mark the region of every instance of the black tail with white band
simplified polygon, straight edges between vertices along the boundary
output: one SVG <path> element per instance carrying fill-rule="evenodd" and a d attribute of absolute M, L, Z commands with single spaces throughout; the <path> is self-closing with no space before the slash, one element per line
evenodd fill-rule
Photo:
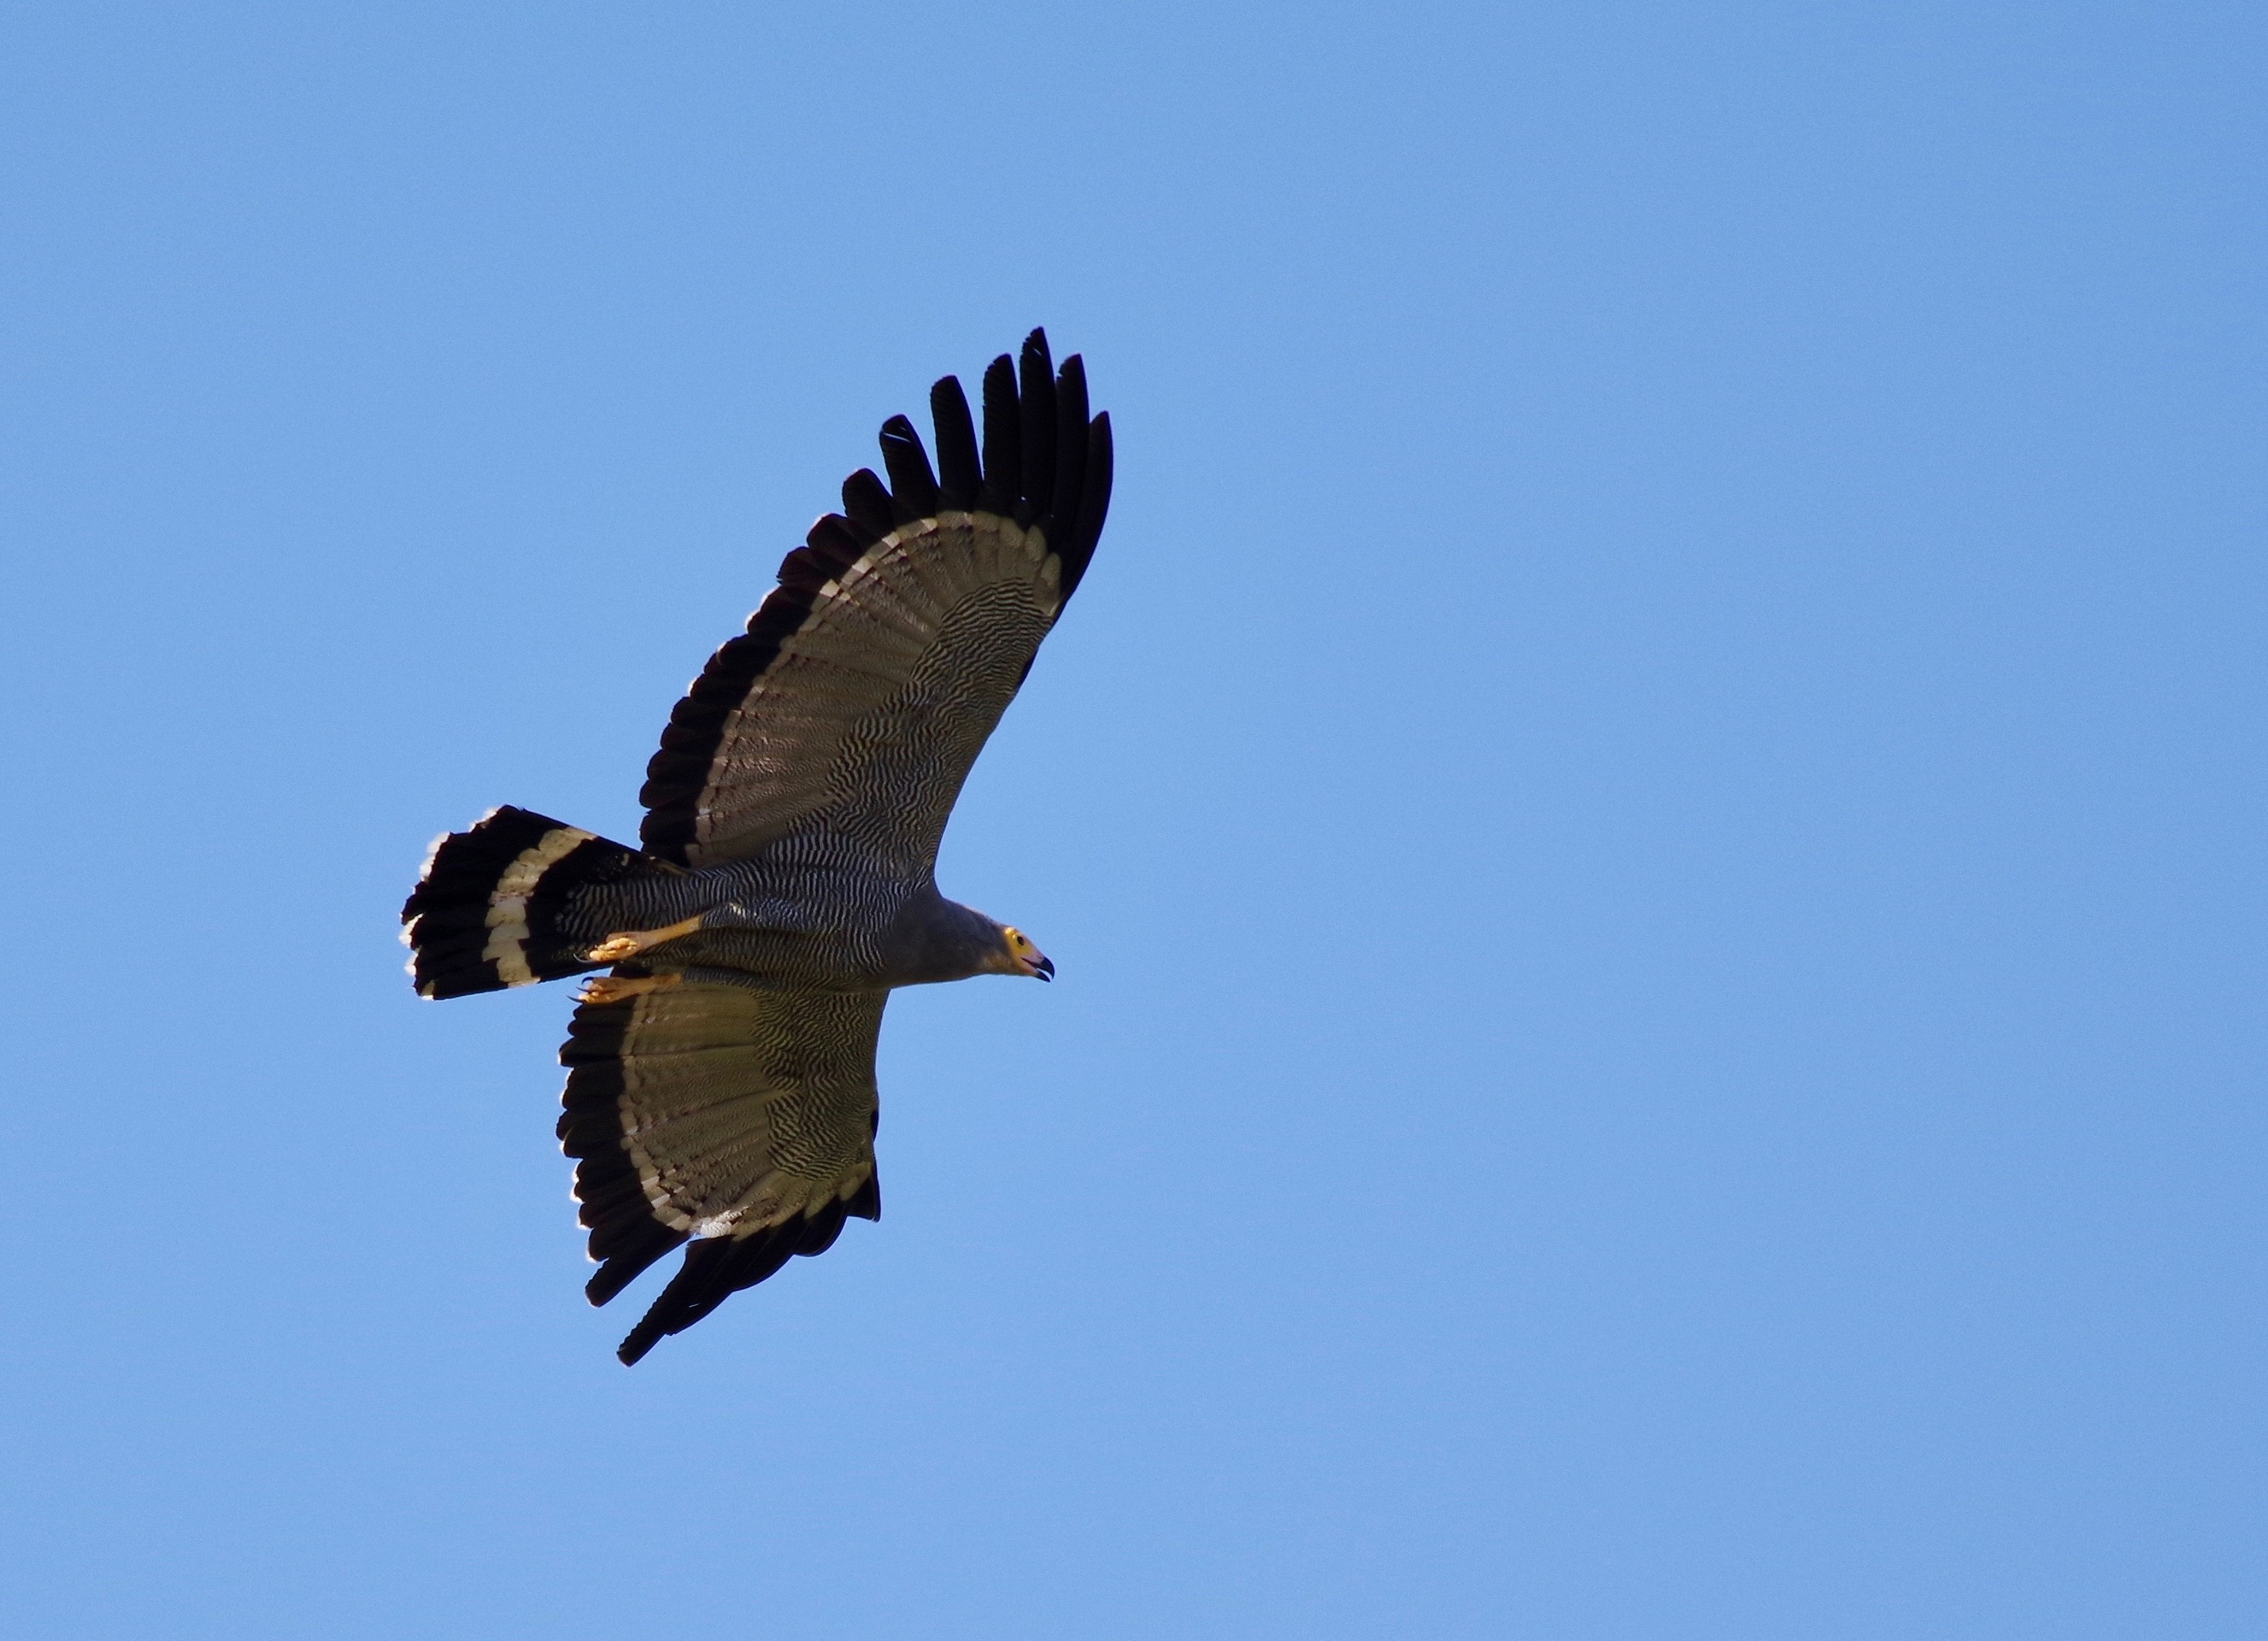
<path fill-rule="evenodd" d="M 587 960 L 588 931 L 571 933 L 559 926 L 571 896 L 580 888 L 652 874 L 675 874 L 679 869 L 655 857 L 526 810 L 505 806 L 488 813 L 469 832 L 447 834 L 435 843 L 419 882 L 403 907 L 403 940 L 412 950 L 409 969 L 420 996 L 446 998 L 563 978 L 608 966 Z"/>

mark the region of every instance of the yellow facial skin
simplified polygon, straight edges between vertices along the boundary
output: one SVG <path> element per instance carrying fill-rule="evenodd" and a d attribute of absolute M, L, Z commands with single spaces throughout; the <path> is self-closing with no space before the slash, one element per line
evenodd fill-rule
<path fill-rule="evenodd" d="M 1055 972 L 1054 966 L 1021 931 L 1012 927 L 1005 927 L 1002 935 L 1003 957 L 1002 972 L 1051 982 Z"/>

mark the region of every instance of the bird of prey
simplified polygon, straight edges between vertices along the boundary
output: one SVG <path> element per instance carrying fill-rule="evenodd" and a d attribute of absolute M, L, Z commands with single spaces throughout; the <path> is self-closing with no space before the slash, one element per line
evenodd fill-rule
<path fill-rule="evenodd" d="M 1043 332 L 1034 330 L 1016 362 L 1003 354 L 984 372 L 982 441 L 958 380 L 946 376 L 931 391 L 937 467 L 905 416 L 885 422 L 879 436 L 888 482 L 862 468 L 842 485 L 843 511 L 820 518 L 746 628 L 716 651 L 674 710 L 646 775 L 639 849 L 509 806 L 436 843 L 401 915 L 416 991 L 439 999 L 608 969 L 585 984 L 560 1058 L 569 1070 L 558 1128 L 595 1271 L 585 1293 L 601 1306 L 674 1248 L 687 1247 L 681 1266 L 617 1351 L 627 1365 L 799 1255 L 825 1251 L 850 1216 L 877 1219 L 875 1047 L 892 988 L 992 974 L 1051 979 L 1054 966 L 1021 931 L 942 896 L 932 875 L 943 829 L 968 770 L 1091 561 L 1113 482 L 1109 417 L 1091 416 L 1081 358 L 1053 367 Z"/>

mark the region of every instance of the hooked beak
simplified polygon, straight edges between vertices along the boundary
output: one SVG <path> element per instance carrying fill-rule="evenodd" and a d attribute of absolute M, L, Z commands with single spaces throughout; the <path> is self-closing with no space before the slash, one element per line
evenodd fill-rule
<path fill-rule="evenodd" d="M 1011 926 L 1001 930 L 1001 953 L 1005 959 L 1005 966 L 996 962 L 996 972 L 1003 972 L 1050 981 L 1055 974 L 1055 967 L 1021 931 Z"/>

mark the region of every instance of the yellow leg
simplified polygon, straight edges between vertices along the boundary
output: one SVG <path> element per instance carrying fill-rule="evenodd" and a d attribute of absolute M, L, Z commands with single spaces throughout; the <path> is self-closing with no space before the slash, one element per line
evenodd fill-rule
<path fill-rule="evenodd" d="M 702 925 L 702 916 L 696 915 L 668 926 L 656 930 L 616 932 L 585 953 L 585 960 L 595 962 L 614 962 L 634 957 L 660 944 L 696 931 Z"/>
<path fill-rule="evenodd" d="M 593 976 L 586 980 L 577 999 L 580 1004 L 608 1004 L 621 1001 L 678 983 L 681 977 L 674 973 L 651 976 L 636 977 Z"/>

